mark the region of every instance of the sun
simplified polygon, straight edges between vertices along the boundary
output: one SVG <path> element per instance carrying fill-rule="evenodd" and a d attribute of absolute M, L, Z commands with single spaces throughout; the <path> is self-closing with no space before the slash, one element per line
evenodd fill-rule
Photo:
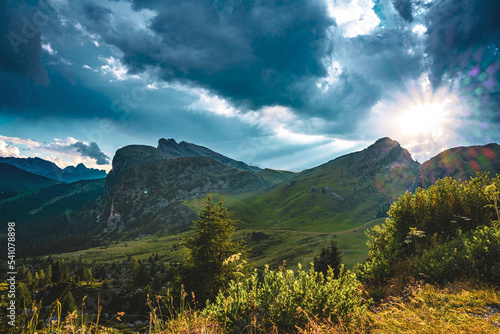
<path fill-rule="evenodd" d="M 443 126 L 446 118 L 447 110 L 446 104 L 434 102 L 435 103 L 423 104 L 416 106 L 412 106 L 405 110 L 399 115 L 397 123 L 403 133 L 408 136 L 440 137 L 443 133 Z"/>

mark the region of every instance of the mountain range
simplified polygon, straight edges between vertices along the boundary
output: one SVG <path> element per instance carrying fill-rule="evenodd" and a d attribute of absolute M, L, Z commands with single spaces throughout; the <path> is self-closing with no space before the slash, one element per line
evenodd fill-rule
<path fill-rule="evenodd" d="M 50 250 L 74 249 L 80 246 L 72 241 L 76 234 L 71 231 L 76 221 L 80 222 L 78 232 L 89 236 L 85 245 L 114 240 L 129 240 L 149 234 L 175 234 L 189 229 L 192 220 L 196 219 L 197 201 L 210 192 L 224 195 L 232 216 L 240 221 L 238 227 L 250 231 L 264 231 L 271 234 L 279 230 L 303 231 L 309 233 L 333 233 L 365 228 L 378 218 L 384 217 L 391 203 L 406 191 L 429 186 L 438 178 L 449 176 L 466 180 L 480 171 L 500 174 L 500 146 L 496 144 L 455 148 L 445 151 L 421 165 L 412 159 L 411 154 L 397 142 L 389 138 L 382 138 L 363 150 L 339 157 L 319 166 L 298 173 L 258 168 L 227 157 L 202 146 L 161 138 L 157 146 L 131 145 L 119 149 L 113 158 L 111 170 L 104 182 L 63 184 L 57 184 L 33 194 L 29 211 L 17 216 L 12 210 L 10 216 L 18 220 L 20 226 L 51 224 L 47 215 L 40 217 L 40 212 L 53 212 L 64 234 L 51 238 Z M 19 204 L 27 199 L 19 195 L 12 198 L 0 200 L 0 212 L 11 206 L 23 207 Z M 37 164 L 24 163 L 41 173 L 54 166 L 36 160 Z M 44 235 L 43 229 L 30 239 L 28 230 L 24 231 L 26 241 L 25 249 L 30 249 L 30 241 Z M 65 210 L 64 201 L 71 203 L 71 211 Z M 86 199 L 78 205 L 78 198 L 84 194 Z M 74 214 L 65 218 L 65 211 Z"/>
<path fill-rule="evenodd" d="M 55 164 L 51 162 L 37 157 L 33 158 L 0 157 L 0 163 L 8 164 L 33 174 L 61 182 L 69 183 L 82 180 L 105 178 L 107 174 L 106 171 L 92 168 L 88 168 L 83 164 L 81 163 L 76 166 L 68 166 L 63 169 L 60 168 Z"/>

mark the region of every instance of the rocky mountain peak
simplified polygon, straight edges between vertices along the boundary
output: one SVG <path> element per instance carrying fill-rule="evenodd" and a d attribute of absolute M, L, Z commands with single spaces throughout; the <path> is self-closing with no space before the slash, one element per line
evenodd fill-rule
<path fill-rule="evenodd" d="M 367 148 L 363 151 L 365 159 L 371 160 L 372 159 L 377 160 L 397 162 L 408 166 L 411 164 L 417 164 L 412 158 L 410 152 L 401 146 L 398 142 L 387 137 L 385 137 L 378 140 L 373 144 Z"/>
<path fill-rule="evenodd" d="M 257 172 L 261 170 L 260 168 L 254 166 L 250 166 L 241 161 L 237 161 L 228 157 L 211 150 L 205 147 L 183 141 L 177 143 L 175 139 L 169 139 L 161 138 L 158 142 L 157 149 L 168 159 L 173 159 L 183 157 L 209 157 L 228 166 L 236 168 L 241 170 L 253 172 Z"/>

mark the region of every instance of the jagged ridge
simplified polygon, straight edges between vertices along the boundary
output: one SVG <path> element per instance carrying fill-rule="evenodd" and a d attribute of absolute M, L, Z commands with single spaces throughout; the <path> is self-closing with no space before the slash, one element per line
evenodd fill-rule
<path fill-rule="evenodd" d="M 234 160 L 228 157 L 213 151 L 205 147 L 183 141 L 178 143 L 173 139 L 165 139 L 163 138 L 159 140 L 157 148 L 160 150 L 170 159 L 182 157 L 196 157 L 201 156 L 208 157 L 227 165 L 235 168 L 252 172 L 257 172 L 261 170 L 261 168 L 254 166 L 250 166 L 243 162 Z"/>

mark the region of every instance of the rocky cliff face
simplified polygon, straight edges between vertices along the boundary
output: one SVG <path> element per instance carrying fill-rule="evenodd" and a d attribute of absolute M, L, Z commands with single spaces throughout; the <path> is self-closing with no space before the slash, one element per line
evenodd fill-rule
<path fill-rule="evenodd" d="M 137 228 L 149 225 L 151 230 L 157 230 L 161 228 L 179 229 L 189 224 L 195 217 L 194 212 L 181 203 L 185 200 L 203 197 L 211 192 L 237 194 L 252 191 L 261 191 L 273 187 L 273 183 L 252 172 L 235 168 L 206 156 L 183 157 L 174 157 L 174 153 L 153 147 L 133 145 L 125 147 L 117 151 L 112 163 L 112 170 L 107 177 L 104 194 L 105 208 L 102 218 L 106 220 L 108 231 L 115 230 L 131 231 Z"/>

